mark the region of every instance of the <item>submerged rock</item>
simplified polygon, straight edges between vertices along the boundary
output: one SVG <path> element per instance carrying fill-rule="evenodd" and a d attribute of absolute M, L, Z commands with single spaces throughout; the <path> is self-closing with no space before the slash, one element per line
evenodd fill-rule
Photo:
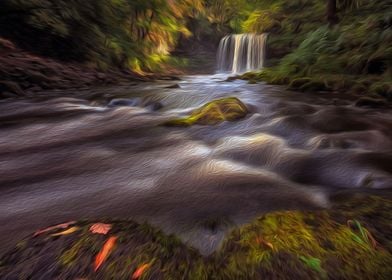
<path fill-rule="evenodd" d="M 151 111 L 157 111 L 163 108 L 163 107 L 162 103 L 161 103 L 157 101 L 150 101 L 152 102 L 148 102 L 145 106 L 145 108 L 149 109 Z"/>
<path fill-rule="evenodd" d="M 169 86 L 165 87 L 168 89 L 174 89 L 181 88 L 179 84 L 174 84 Z"/>
<path fill-rule="evenodd" d="M 165 123 L 165 125 L 172 126 L 189 126 L 194 124 L 207 125 L 214 125 L 226 121 L 232 121 L 240 119 L 245 117 L 249 112 L 249 111 L 245 104 L 236 97 L 228 97 L 230 98 L 225 98 L 214 100 L 193 111 L 190 116 L 169 121 Z"/>
<path fill-rule="evenodd" d="M 378 108 L 387 106 L 388 104 L 386 100 L 373 98 L 369 97 L 361 97 L 355 102 L 355 106 L 360 107 L 365 107 Z"/>
<path fill-rule="evenodd" d="M 109 102 L 108 107 L 126 106 L 136 106 L 140 104 L 140 100 L 136 98 L 134 99 L 113 99 Z"/>

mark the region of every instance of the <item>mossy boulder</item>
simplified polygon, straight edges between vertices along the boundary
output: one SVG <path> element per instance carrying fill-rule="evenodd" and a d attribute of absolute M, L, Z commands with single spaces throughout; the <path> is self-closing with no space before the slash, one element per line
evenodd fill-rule
<path fill-rule="evenodd" d="M 111 225 L 111 229 L 105 234 L 94 234 L 90 230 L 95 221 L 82 221 L 71 224 L 78 229 L 65 235 L 59 235 L 66 228 L 57 228 L 31 236 L 21 242 L 12 250 L 0 256 L 0 279 L 132 279 L 132 275 L 141 267 L 145 267 L 140 279 L 360 279 L 387 279 L 392 273 L 392 200 L 380 197 L 349 193 L 334 199 L 334 204 L 330 210 L 298 211 L 281 211 L 264 214 L 250 223 L 234 229 L 228 236 L 220 248 L 210 256 L 203 256 L 196 250 L 191 248 L 172 235 L 169 236 L 146 224 L 139 224 L 132 221 L 108 220 L 102 221 Z M 96 257 L 110 237 L 116 237 L 115 244 L 107 258 L 103 262 L 99 269 L 93 270 Z"/>
<path fill-rule="evenodd" d="M 188 116 L 184 118 L 175 119 L 167 122 L 166 121 L 165 125 L 170 126 L 190 126 L 195 124 L 206 125 L 213 125 L 218 124 L 225 121 L 234 121 L 243 118 L 247 115 L 249 111 L 245 104 L 235 97 L 229 97 L 227 98 L 218 99 L 210 102 L 195 110 Z"/>
<path fill-rule="evenodd" d="M 366 279 L 383 279 L 392 273 L 392 260 L 390 235 L 392 228 L 391 220 L 392 201 L 376 197 L 360 196 L 346 199 L 334 205 L 334 210 L 312 211 L 287 211 L 270 213 L 262 216 L 251 223 L 233 231 L 227 239 L 222 248 L 217 254 L 220 258 L 225 260 L 219 268 L 225 273 L 222 275 L 236 275 L 231 279 L 249 279 L 245 277 L 251 273 L 253 279 L 351 279 L 359 277 Z"/>
<path fill-rule="evenodd" d="M 257 72 L 249 72 L 242 74 L 240 77 L 240 79 L 245 80 L 257 80 L 259 77 L 259 73 Z"/>

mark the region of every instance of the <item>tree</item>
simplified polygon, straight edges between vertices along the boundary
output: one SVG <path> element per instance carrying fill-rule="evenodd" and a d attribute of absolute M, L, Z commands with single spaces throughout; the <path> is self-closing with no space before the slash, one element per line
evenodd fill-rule
<path fill-rule="evenodd" d="M 327 19 L 330 25 L 333 25 L 337 23 L 339 19 L 338 20 L 337 11 L 337 0 L 328 0 L 327 7 Z"/>

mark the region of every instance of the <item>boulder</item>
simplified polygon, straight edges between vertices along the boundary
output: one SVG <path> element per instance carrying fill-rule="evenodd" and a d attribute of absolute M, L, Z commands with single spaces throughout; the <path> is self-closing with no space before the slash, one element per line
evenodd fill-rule
<path fill-rule="evenodd" d="M 193 111 L 188 117 L 172 120 L 165 123 L 165 125 L 172 126 L 190 126 L 194 124 L 207 125 L 213 125 L 218 124 L 225 121 L 234 121 L 243 118 L 247 115 L 249 111 L 245 104 L 235 97 L 228 97 L 230 98 L 225 98 L 214 100 Z"/>

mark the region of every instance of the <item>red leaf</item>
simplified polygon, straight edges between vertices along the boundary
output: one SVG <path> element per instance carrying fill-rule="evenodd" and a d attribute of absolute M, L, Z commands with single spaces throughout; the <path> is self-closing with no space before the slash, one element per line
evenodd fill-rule
<path fill-rule="evenodd" d="M 100 251 L 95 258 L 94 271 L 97 271 L 110 254 L 116 242 L 117 238 L 118 237 L 110 237 L 105 243 Z"/>
<path fill-rule="evenodd" d="M 111 230 L 112 226 L 111 224 L 97 223 L 96 223 L 92 225 L 89 230 L 93 233 L 96 234 L 101 234 L 105 235 Z"/>
<path fill-rule="evenodd" d="M 140 266 L 139 266 L 133 274 L 132 278 L 130 279 L 134 280 L 139 279 L 143 274 L 151 265 L 152 264 L 144 264 Z"/>

